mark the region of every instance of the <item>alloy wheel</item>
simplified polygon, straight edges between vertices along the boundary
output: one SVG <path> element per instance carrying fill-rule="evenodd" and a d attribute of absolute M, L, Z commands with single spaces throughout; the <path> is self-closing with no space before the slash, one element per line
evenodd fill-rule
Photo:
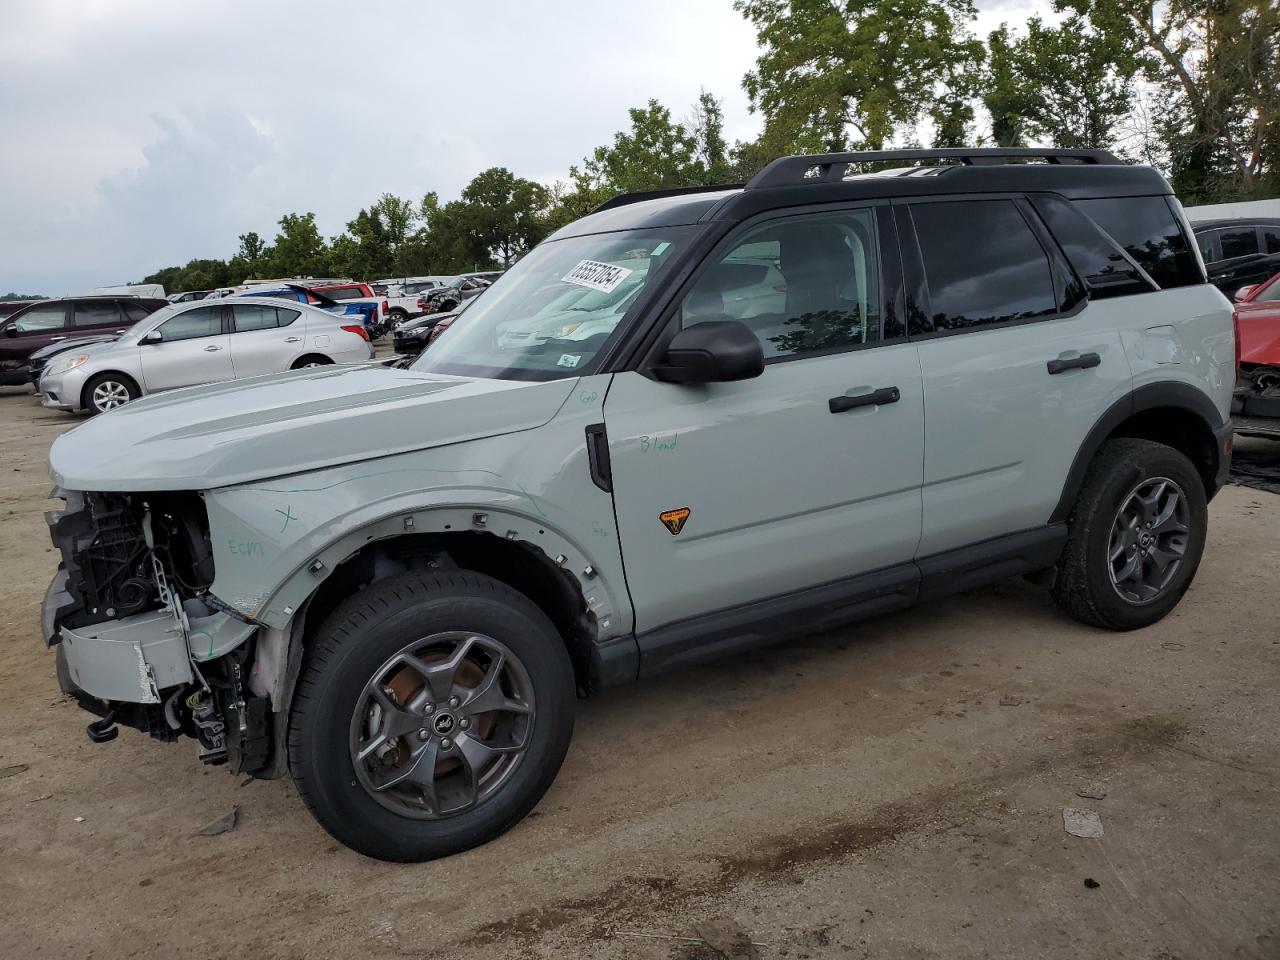
<path fill-rule="evenodd" d="M 438 820 L 471 810 L 496 793 L 518 767 L 528 748 L 535 712 L 533 688 L 525 667 L 507 646 L 492 638 L 468 632 L 447 632 L 419 639 L 401 649 L 374 672 L 357 699 L 350 726 L 349 752 L 359 783 L 378 804 L 400 815 L 418 819 Z"/>
<path fill-rule="evenodd" d="M 1112 585 L 1123 599 L 1134 604 L 1147 604 L 1160 596 L 1176 575 L 1187 549 L 1190 529 L 1190 510 L 1186 494 L 1176 482 L 1163 476 L 1140 481 L 1124 499 L 1113 523 L 1108 546 L 1108 568 Z"/>
<path fill-rule="evenodd" d="M 92 401 L 96 409 L 103 412 L 120 406 L 130 401 L 129 389 L 123 383 L 115 381 L 104 381 L 95 387 L 92 393 Z"/>

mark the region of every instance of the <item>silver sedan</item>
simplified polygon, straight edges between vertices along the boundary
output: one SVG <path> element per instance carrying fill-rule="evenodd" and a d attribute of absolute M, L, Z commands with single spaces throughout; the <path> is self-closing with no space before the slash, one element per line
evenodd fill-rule
<path fill-rule="evenodd" d="M 249 377 L 326 364 L 366 362 L 373 357 L 373 348 L 359 317 L 337 316 L 300 302 L 265 297 L 228 297 L 211 304 L 204 302 L 176 304 L 160 310 L 135 324 L 116 340 L 66 351 L 48 364 L 38 385 L 44 407 L 73 411 L 105 412 L 146 394 L 176 388 Z"/>

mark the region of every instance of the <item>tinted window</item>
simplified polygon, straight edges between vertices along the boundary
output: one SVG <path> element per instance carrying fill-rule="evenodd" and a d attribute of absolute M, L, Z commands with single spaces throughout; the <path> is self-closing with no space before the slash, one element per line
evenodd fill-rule
<path fill-rule="evenodd" d="M 1265 253 L 1272 254 L 1280 253 L 1280 227 L 1266 227 L 1264 230 L 1264 235 Z"/>
<path fill-rule="evenodd" d="M 122 325 L 123 322 L 119 305 L 113 301 L 85 301 L 75 303 L 72 318 L 72 327 L 87 327 L 111 325 Z"/>
<path fill-rule="evenodd" d="M 1202 257 L 1206 263 L 1213 262 L 1216 258 L 1213 251 L 1214 231 L 1202 231 L 1196 235 L 1196 241 Z"/>
<path fill-rule="evenodd" d="M 1126 250 L 1162 289 L 1205 282 L 1194 256 L 1166 198 L 1162 197 L 1128 197 L 1075 201 L 1081 209 Z"/>
<path fill-rule="evenodd" d="M 128 322 L 132 324 L 147 317 L 151 312 L 139 304 L 135 303 L 124 303 L 122 306 L 127 318 Z"/>
<path fill-rule="evenodd" d="M 299 311 L 283 308 L 276 308 L 277 322 L 277 326 L 284 327 L 288 326 L 294 322 L 300 315 Z"/>
<path fill-rule="evenodd" d="M 178 315 L 160 325 L 159 329 L 165 342 L 170 342 L 216 335 L 221 332 L 222 312 L 221 305 L 195 308 Z"/>
<path fill-rule="evenodd" d="M 60 303 L 35 306 L 19 316 L 13 322 L 12 328 L 19 333 L 44 331 L 62 328 L 65 323 L 65 305 Z"/>
<path fill-rule="evenodd" d="M 704 273 L 682 303 L 681 323 L 686 327 L 702 321 L 729 318 L 743 322 L 757 334 L 767 359 L 852 347 L 880 340 L 880 285 L 874 212 L 868 209 L 774 221 L 747 232 L 722 259 Z"/>
<path fill-rule="evenodd" d="M 1011 200 L 987 200 L 914 204 L 911 208 L 929 291 L 931 315 L 935 330 L 962 329 L 993 323 L 1050 316 L 1058 312 L 1049 259 L 1031 228 Z"/>
<path fill-rule="evenodd" d="M 1259 248 L 1256 229 L 1251 226 L 1247 227 L 1219 230 L 1218 237 L 1223 259 L 1228 259 L 1259 254 Z"/>
<path fill-rule="evenodd" d="M 1062 248 L 1075 271 L 1084 280 L 1091 298 L 1095 299 L 1149 292 L 1153 289 L 1116 244 L 1067 201 L 1053 197 L 1035 197 L 1032 203 Z"/>

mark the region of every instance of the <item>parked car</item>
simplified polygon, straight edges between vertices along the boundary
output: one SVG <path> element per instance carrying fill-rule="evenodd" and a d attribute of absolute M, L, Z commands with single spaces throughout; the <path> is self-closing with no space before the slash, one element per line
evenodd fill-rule
<path fill-rule="evenodd" d="M 1193 227 L 1199 247 L 1207 268 L 1210 281 L 1230 297 L 1241 286 L 1259 284 L 1280 270 L 1280 219 L 1266 218 L 1206 220 L 1194 223 Z"/>
<path fill-rule="evenodd" d="M 385 333 L 385 312 L 381 309 L 382 303 L 367 285 L 354 283 L 328 284 L 312 287 L 294 283 L 289 283 L 279 286 L 248 287 L 240 292 L 244 296 L 284 298 L 316 306 L 335 314 L 352 317 L 359 317 L 371 339 L 376 340 Z"/>
<path fill-rule="evenodd" d="M 276 298 L 229 297 L 212 304 L 173 304 L 134 325 L 116 341 L 87 345 L 73 354 L 63 353 L 46 366 L 39 384 L 43 406 L 69 411 L 106 412 L 149 393 L 324 365 L 358 363 L 372 359 L 373 351 L 363 324 L 302 303 Z"/>
<path fill-rule="evenodd" d="M 416 354 L 426 347 L 435 334 L 436 329 L 441 323 L 447 328 L 456 316 L 467 309 L 472 301 L 467 301 L 456 311 L 448 313 L 437 313 L 416 317 L 405 321 L 396 327 L 393 334 L 394 349 L 397 354 Z"/>
<path fill-rule="evenodd" d="M 1236 431 L 1242 434 L 1280 439 L 1280 272 L 1262 283 L 1246 286 L 1237 291 L 1234 305 L 1238 343 L 1240 376 L 1237 385 L 1233 409 Z"/>
<path fill-rule="evenodd" d="M 1032 574 L 1071 617 L 1118 632 L 1158 623 L 1187 592 L 1205 547 L 1209 500 L 1227 479 L 1232 439 L 1229 411 L 1236 368 L 1231 303 L 1207 281 L 1190 229 L 1162 176 L 1099 151 L 989 149 L 891 151 L 777 159 L 743 187 L 620 196 L 540 243 L 408 367 L 379 363 L 205 388 L 89 422 L 55 440 L 49 461 L 65 511 L 48 517 L 61 560 L 41 620 L 65 692 L 99 715 L 89 734 L 108 740 L 123 723 L 162 738 L 195 737 L 199 759 L 258 777 L 292 775 L 301 799 L 333 837 L 368 856 L 409 862 L 451 854 L 496 837 L 528 814 L 551 784 L 569 747 L 578 695 L 1009 577 Z M 580 318 L 594 332 L 502 347 L 499 336 L 569 289 L 611 294 L 640 272 L 644 279 L 620 315 L 608 301 Z M 776 263 L 784 297 L 725 297 L 729 263 Z M 949 160 L 919 171 L 857 175 L 854 164 Z"/>
<path fill-rule="evenodd" d="M 430 290 L 418 298 L 418 306 L 423 314 L 454 311 L 464 302 L 480 294 L 490 284 L 467 277 L 460 276 L 453 278 L 443 286 Z"/>
<path fill-rule="evenodd" d="M 213 290 L 192 290 L 169 294 L 167 298 L 170 303 L 182 303 L 205 299 L 210 294 L 214 292 Z"/>
<path fill-rule="evenodd" d="M 427 276 L 425 277 L 410 277 L 374 282 L 373 287 L 383 286 L 388 303 L 387 312 L 393 327 L 422 313 L 419 303 L 420 296 L 434 289 L 442 287 L 453 278 L 448 276 Z"/>
<path fill-rule="evenodd" d="M 25 385 L 32 379 L 28 361 L 32 353 L 45 346 L 73 338 L 80 334 L 119 333 L 167 304 L 164 299 L 124 296 L 85 296 L 44 300 L 33 303 L 0 321 L 0 385 Z"/>

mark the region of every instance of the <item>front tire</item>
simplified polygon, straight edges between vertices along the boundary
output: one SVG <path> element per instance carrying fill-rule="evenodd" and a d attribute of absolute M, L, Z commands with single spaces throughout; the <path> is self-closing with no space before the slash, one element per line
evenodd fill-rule
<path fill-rule="evenodd" d="M 1193 579 L 1203 552 L 1207 529 L 1207 505 L 1203 481 L 1187 456 L 1172 448 L 1143 438 L 1116 438 L 1105 443 L 1090 466 L 1068 523 L 1070 531 L 1052 593 L 1056 602 L 1070 615 L 1087 624 L 1113 630 L 1135 630 L 1161 620 L 1179 601 Z"/>
<path fill-rule="evenodd" d="M 141 394 L 138 388 L 129 378 L 122 375 L 108 372 L 96 375 L 85 384 L 83 395 L 83 405 L 90 414 L 100 414 L 116 408 L 138 398 Z"/>
<path fill-rule="evenodd" d="M 447 574 L 407 573 L 375 584 L 340 603 L 311 641 L 294 702 L 289 727 L 290 770 L 302 799 L 329 834 L 356 851 L 380 860 L 418 862 L 454 854 L 495 838 L 523 818 L 542 797 L 559 771 L 571 738 L 575 705 L 574 675 L 564 643 L 547 617 L 527 598 L 488 576 L 462 571 Z"/>

